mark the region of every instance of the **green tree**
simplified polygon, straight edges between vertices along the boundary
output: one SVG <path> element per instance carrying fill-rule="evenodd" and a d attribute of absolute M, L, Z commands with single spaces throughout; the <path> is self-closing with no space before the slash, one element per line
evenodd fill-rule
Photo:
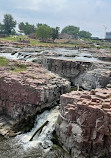
<path fill-rule="evenodd" d="M 0 23 L 0 34 L 3 34 L 4 32 L 4 28 L 3 24 Z"/>
<path fill-rule="evenodd" d="M 82 38 L 91 38 L 92 34 L 90 32 L 86 31 L 80 31 L 79 33 L 79 37 Z"/>
<path fill-rule="evenodd" d="M 11 14 L 5 14 L 4 16 L 2 28 L 4 33 L 9 35 L 10 34 L 11 34 L 13 30 L 14 32 L 14 28 L 16 27 L 16 22 L 13 18 Z"/>
<path fill-rule="evenodd" d="M 49 26 L 45 24 L 39 24 L 37 25 L 36 36 L 37 38 L 44 42 L 48 42 L 46 41 L 49 40 L 52 36 L 52 28 Z"/>
<path fill-rule="evenodd" d="M 36 32 L 36 30 L 35 26 L 28 23 L 29 22 L 24 23 L 22 22 L 18 25 L 20 32 L 26 33 L 24 34 L 28 35 Z"/>
<path fill-rule="evenodd" d="M 19 29 L 21 33 L 24 33 L 24 27 L 25 27 L 23 22 L 20 22 L 18 26 Z"/>
<path fill-rule="evenodd" d="M 59 34 L 59 27 L 55 27 L 57 28 L 52 28 L 52 35 L 53 43 L 55 39 L 58 38 Z"/>
<path fill-rule="evenodd" d="M 75 26 L 69 25 L 70 26 L 66 26 L 65 29 L 64 27 L 61 33 L 65 33 L 70 35 L 74 35 L 74 37 L 77 37 L 79 33 L 80 28 Z"/>

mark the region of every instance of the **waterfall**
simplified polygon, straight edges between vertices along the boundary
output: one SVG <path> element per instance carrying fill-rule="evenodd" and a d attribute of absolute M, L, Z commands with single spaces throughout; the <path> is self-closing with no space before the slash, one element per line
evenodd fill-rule
<path fill-rule="evenodd" d="M 52 147 L 53 144 L 51 140 L 52 136 L 52 132 L 53 132 L 55 128 L 55 124 L 57 120 L 59 113 L 59 107 L 57 107 L 50 110 L 51 111 L 47 110 L 45 111 L 41 114 L 37 115 L 37 117 L 35 121 L 35 124 L 33 128 L 30 132 L 23 134 L 20 135 L 15 138 L 19 140 L 18 144 L 19 143 L 22 144 L 24 149 L 24 150 L 28 150 L 27 149 L 32 147 L 36 147 L 40 146 L 41 147 L 45 150 L 47 151 L 48 150 Z M 42 131 L 38 132 L 35 136 L 32 141 L 29 141 L 32 136 L 38 128 L 42 126 L 48 119 L 49 123 L 45 126 L 43 127 Z"/>

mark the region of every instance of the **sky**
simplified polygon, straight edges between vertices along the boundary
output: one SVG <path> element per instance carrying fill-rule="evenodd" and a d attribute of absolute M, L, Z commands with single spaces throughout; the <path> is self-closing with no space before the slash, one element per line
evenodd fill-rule
<path fill-rule="evenodd" d="M 111 12 L 111 0 L 0 0 L 0 23 L 1 21 L 2 23 L 4 14 L 11 14 L 13 17 L 17 22 L 17 23 L 24 22 L 29 22 L 30 24 L 45 23 L 53 27 L 59 26 L 62 30 L 65 26 L 69 25 L 73 25 L 81 28 L 79 29 L 91 32 L 93 37 L 99 37 L 103 38 L 105 35 L 105 28 L 103 27 L 107 27 L 106 31 L 108 32 L 111 31 L 111 22 L 110 18 Z"/>

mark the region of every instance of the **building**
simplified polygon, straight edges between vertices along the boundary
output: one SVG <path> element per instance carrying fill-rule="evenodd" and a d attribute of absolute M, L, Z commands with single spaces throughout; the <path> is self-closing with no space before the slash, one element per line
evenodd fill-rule
<path fill-rule="evenodd" d="M 111 32 L 106 32 L 105 40 L 106 39 L 111 39 Z"/>

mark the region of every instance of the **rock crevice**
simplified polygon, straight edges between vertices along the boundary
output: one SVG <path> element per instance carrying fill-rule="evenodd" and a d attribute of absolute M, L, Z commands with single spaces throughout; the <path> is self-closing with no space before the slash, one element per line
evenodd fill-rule
<path fill-rule="evenodd" d="M 67 80 L 60 77 L 59 76 L 49 72 L 40 65 L 23 62 L 20 62 L 10 61 L 8 66 L 2 67 L 0 67 L 0 114 L 5 115 L 6 115 L 15 121 L 16 125 L 16 128 L 18 124 L 19 126 L 19 131 L 21 127 L 21 131 L 24 125 L 25 128 L 25 123 L 30 120 L 35 116 L 37 112 L 41 112 L 42 110 L 46 108 L 50 108 L 55 105 L 56 105 L 59 99 L 61 94 L 68 92 L 70 88 L 70 84 Z M 11 69 L 11 67 L 16 63 L 21 64 L 25 64 L 27 68 L 25 71 L 16 72 Z M 22 126 L 20 123 L 21 121 L 23 124 Z M 33 126 L 32 121 L 31 124 Z"/>

